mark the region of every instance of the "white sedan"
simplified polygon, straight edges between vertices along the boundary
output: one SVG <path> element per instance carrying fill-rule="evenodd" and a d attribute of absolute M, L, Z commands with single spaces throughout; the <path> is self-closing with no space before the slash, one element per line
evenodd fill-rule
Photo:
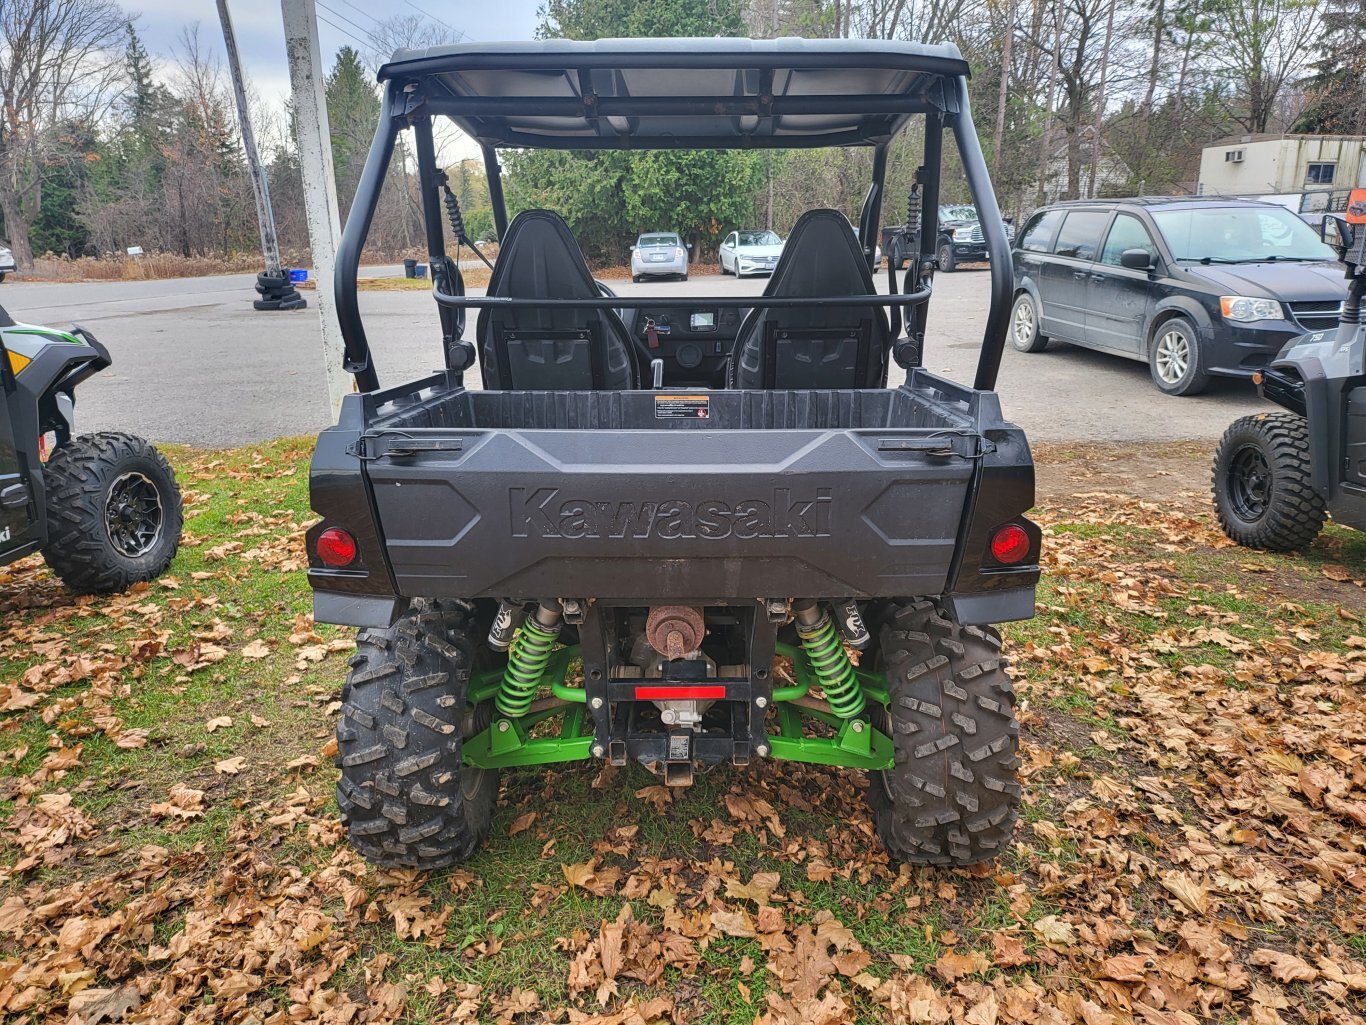
<path fill-rule="evenodd" d="M 783 240 L 772 230 L 744 230 L 730 233 L 719 248 L 719 261 L 722 274 L 734 274 L 739 278 L 752 274 L 772 274 L 783 249 Z"/>
<path fill-rule="evenodd" d="M 7 273 L 13 273 L 16 269 L 16 262 L 11 251 L 2 245 L 0 245 L 0 282 L 3 282 Z"/>

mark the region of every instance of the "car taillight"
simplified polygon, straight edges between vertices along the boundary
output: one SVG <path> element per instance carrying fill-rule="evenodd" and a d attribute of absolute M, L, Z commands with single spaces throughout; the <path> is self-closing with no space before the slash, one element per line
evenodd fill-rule
<path fill-rule="evenodd" d="M 676 250 L 676 258 L 680 259 L 684 258 L 685 254 L 683 249 L 680 248 Z"/>
<path fill-rule="evenodd" d="M 355 538 L 342 528 L 330 527 L 323 531 L 318 537 L 316 544 L 316 551 L 319 558 L 325 565 L 336 568 L 349 567 L 357 558 L 357 544 Z"/>
<path fill-rule="evenodd" d="M 993 533 L 990 544 L 992 556 L 1000 563 L 1009 565 L 1018 563 L 1026 557 L 1030 550 L 1030 539 L 1025 530 L 1017 524 L 1010 523 L 1000 527 Z"/>

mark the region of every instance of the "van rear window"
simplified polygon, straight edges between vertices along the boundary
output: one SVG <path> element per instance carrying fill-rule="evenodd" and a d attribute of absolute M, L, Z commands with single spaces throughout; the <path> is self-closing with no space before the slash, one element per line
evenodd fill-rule
<path fill-rule="evenodd" d="M 1110 210 L 1070 210 L 1060 232 L 1054 250 L 1056 255 L 1094 261 L 1102 229 L 1110 217 Z"/>
<path fill-rule="evenodd" d="M 1034 216 L 1026 227 L 1020 238 L 1019 248 L 1026 251 L 1037 252 L 1048 252 L 1054 234 L 1063 215 L 1063 211 L 1058 209 L 1044 211 Z"/>

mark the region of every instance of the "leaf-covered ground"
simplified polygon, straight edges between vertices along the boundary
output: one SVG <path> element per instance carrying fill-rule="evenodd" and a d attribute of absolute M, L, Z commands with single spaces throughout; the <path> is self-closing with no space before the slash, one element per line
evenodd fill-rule
<path fill-rule="evenodd" d="M 1023 706 L 1025 811 L 1011 852 L 974 873 L 913 871 L 888 862 L 870 827 L 860 773 L 776 764 L 713 771 L 689 791 L 668 791 L 643 772 L 582 766 L 508 773 L 490 845 L 460 870 L 436 878 L 374 871 L 346 846 L 334 813 L 330 739 L 351 635 L 311 624 L 299 534 L 307 522 L 305 442 L 209 455 L 177 453 L 188 503 L 186 543 L 168 578 L 122 598 L 72 598 L 33 560 L 0 570 L 0 1012 L 11 1022 L 601 1022 L 906 1022 L 1190 1025 L 1366 1021 L 1366 623 L 1366 537 L 1331 527 L 1308 554 L 1282 557 L 1230 548 L 1198 505 L 1095 493 L 1042 507 L 1048 566 L 1037 619 L 1006 630 Z"/>

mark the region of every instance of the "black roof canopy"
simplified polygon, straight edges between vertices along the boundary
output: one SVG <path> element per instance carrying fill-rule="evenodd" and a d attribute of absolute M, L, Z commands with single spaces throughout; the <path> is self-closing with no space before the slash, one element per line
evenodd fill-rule
<path fill-rule="evenodd" d="M 679 38 L 462 44 L 396 52 L 378 76 L 403 90 L 409 101 L 396 112 L 445 114 L 485 146 L 579 149 L 770 148 L 883 144 L 915 114 L 955 107 L 955 90 L 946 80 L 968 75 L 970 69 L 955 46 L 866 40 Z"/>

